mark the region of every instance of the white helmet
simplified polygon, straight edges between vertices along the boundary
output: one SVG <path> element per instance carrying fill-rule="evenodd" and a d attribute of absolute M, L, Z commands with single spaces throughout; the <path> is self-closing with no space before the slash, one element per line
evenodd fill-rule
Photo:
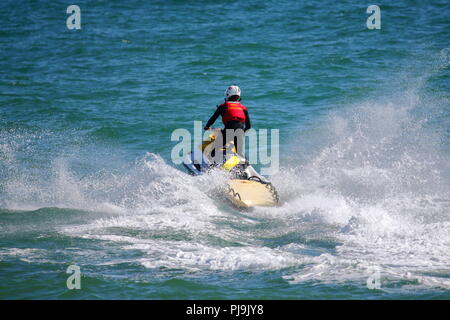
<path fill-rule="evenodd" d="M 235 85 L 232 85 L 227 88 L 225 92 L 225 95 L 227 99 L 232 96 L 236 96 L 235 95 L 239 96 L 241 95 L 241 91 L 239 87 Z"/>

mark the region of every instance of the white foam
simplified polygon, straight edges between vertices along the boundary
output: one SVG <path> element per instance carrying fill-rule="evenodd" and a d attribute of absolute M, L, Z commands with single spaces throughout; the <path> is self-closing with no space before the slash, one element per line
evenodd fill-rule
<path fill-rule="evenodd" d="M 3 261 L 9 258 L 13 257 L 18 259 L 24 262 L 32 263 L 37 261 L 39 262 L 43 262 L 43 258 L 47 255 L 47 250 L 42 249 L 30 248 L 0 248 L 0 261 Z"/>
<path fill-rule="evenodd" d="M 125 252 L 135 250 L 143 253 L 135 261 L 148 268 L 180 269 L 198 272 L 213 270 L 283 270 L 284 278 L 293 283 L 306 281 L 331 282 L 353 281 L 364 286 L 367 279 L 375 270 L 380 270 L 383 290 L 390 290 L 390 283 L 405 279 L 409 289 L 416 283 L 426 287 L 449 288 L 450 260 L 450 188 L 449 184 L 450 162 L 448 151 L 442 150 L 437 137 L 423 126 L 425 122 L 413 115 L 420 101 L 413 92 L 397 100 L 362 103 L 330 115 L 311 137 L 300 137 L 300 141 L 311 141 L 315 147 L 302 154 L 302 164 L 298 162 L 295 152 L 291 156 L 295 161 L 283 164 L 284 168 L 271 179 L 279 191 L 282 203 L 277 208 L 258 208 L 253 211 L 237 213 L 220 202 L 216 191 L 224 182 L 225 177 L 219 173 L 197 177 L 192 177 L 168 165 L 160 156 L 149 154 L 126 168 L 78 176 L 66 159 L 54 158 L 51 175 L 40 177 L 20 174 L 6 184 L 2 201 L 8 208 L 57 206 L 88 210 L 92 213 L 86 221 L 69 225 L 54 226 L 59 231 L 68 236 L 104 241 L 105 248 L 112 244 Z M 84 248 L 86 262 L 103 264 L 118 261 L 134 261 L 122 258 L 88 259 L 96 253 Z M 9 153 L 8 159 L 14 159 L 13 145 L 1 148 Z M 97 217 L 92 211 L 107 211 L 113 215 Z M 19 255 L 34 255 L 33 251 L 17 251 Z M 15 250 L 2 255 L 15 255 Z M 314 244 L 309 244 L 308 240 L 319 240 Z"/>
<path fill-rule="evenodd" d="M 149 245 L 134 245 L 129 248 L 144 250 L 151 256 L 160 256 L 160 259 L 146 258 L 139 260 L 146 268 L 181 268 L 193 271 L 218 270 L 271 270 L 284 268 L 297 265 L 301 262 L 302 257 L 276 249 L 249 246 L 243 247 L 214 247 L 201 244 L 183 243 L 159 243 L 159 247 L 153 244 Z"/>
<path fill-rule="evenodd" d="M 437 288 L 449 288 L 450 262 L 450 242 L 449 171 L 450 159 L 448 153 L 440 148 L 439 141 L 434 134 L 423 127 L 423 122 L 415 120 L 411 113 L 417 103 L 417 98 L 406 101 L 383 104 L 364 104 L 352 107 L 347 115 L 331 115 L 323 131 L 324 135 L 318 150 L 310 156 L 307 162 L 296 168 L 289 170 L 289 175 L 281 174 L 282 188 L 295 190 L 300 180 L 302 185 L 297 197 L 291 192 L 286 204 L 280 209 L 290 216 L 295 213 L 299 216 L 313 212 L 323 218 L 323 222 L 340 226 L 333 236 L 340 243 L 333 254 L 324 254 L 314 258 L 316 262 L 285 278 L 294 283 L 312 280 L 325 282 L 356 281 L 363 285 L 374 269 L 379 269 L 387 291 L 391 282 L 402 279 Z"/>

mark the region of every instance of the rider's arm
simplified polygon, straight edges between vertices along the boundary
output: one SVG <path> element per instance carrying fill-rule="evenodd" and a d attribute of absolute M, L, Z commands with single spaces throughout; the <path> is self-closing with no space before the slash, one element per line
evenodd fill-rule
<path fill-rule="evenodd" d="M 244 113 L 246 118 L 245 123 L 245 127 L 244 131 L 246 131 L 250 129 L 251 127 L 251 125 L 249 115 L 247 110 L 244 110 Z"/>
<path fill-rule="evenodd" d="M 204 128 L 205 130 L 210 128 L 210 126 L 214 124 L 214 123 L 217 119 L 222 113 L 222 105 L 221 105 L 219 106 L 218 106 L 215 112 L 208 121 Z"/>

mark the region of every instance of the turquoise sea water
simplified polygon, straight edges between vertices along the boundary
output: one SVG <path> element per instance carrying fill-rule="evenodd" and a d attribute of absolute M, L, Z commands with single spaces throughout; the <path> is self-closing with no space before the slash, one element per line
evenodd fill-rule
<path fill-rule="evenodd" d="M 450 5 L 448 1 L 385 1 L 376 3 L 356 1 L 108 1 L 3 1 L 0 5 L 0 299 L 415 299 L 450 299 L 450 70 Z M 171 132 L 179 127 L 193 131 L 193 120 L 207 121 L 230 83 L 242 87 L 243 102 L 249 109 L 254 128 L 280 129 L 280 170 L 270 178 L 280 193 L 281 207 L 239 211 L 228 204 L 217 192 L 222 176 L 191 177 L 171 161 Z M 66 29 L 66 7 L 72 3 L 81 7 L 81 30 Z M 373 3 L 381 7 L 381 30 L 368 30 L 366 8 Z M 66 269 L 73 264 L 81 268 L 81 290 L 68 290 Z M 379 280 L 379 289 L 368 289 L 368 278 Z"/>

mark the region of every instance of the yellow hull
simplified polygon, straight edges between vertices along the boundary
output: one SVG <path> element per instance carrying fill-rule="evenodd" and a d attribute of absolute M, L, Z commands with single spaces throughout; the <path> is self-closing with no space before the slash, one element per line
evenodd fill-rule
<path fill-rule="evenodd" d="M 227 191 L 226 189 L 227 198 L 235 205 L 242 208 L 248 208 L 258 206 L 274 206 L 278 204 L 278 195 L 274 187 L 270 184 L 264 184 L 260 182 L 252 180 L 246 180 L 234 179 L 227 182 Z"/>

